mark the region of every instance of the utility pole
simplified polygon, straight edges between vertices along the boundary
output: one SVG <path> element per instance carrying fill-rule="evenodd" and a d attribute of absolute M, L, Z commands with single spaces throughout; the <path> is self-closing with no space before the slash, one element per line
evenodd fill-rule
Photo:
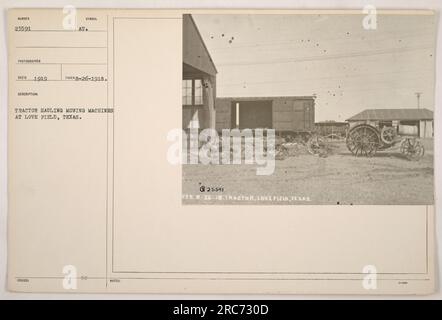
<path fill-rule="evenodd" d="M 423 92 L 416 92 L 415 95 L 416 93 L 417 101 L 417 108 L 420 109 L 420 97 L 422 93 Z"/>

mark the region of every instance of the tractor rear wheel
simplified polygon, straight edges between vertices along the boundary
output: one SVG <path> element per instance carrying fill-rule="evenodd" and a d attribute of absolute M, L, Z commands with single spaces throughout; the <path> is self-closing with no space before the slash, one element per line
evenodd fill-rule
<path fill-rule="evenodd" d="M 364 156 L 368 157 L 373 156 L 376 152 L 380 144 L 380 138 L 379 131 L 374 127 L 370 125 L 366 124 L 361 124 L 354 127 L 349 131 L 347 135 L 346 142 L 347 147 L 352 154 L 356 156 Z"/>

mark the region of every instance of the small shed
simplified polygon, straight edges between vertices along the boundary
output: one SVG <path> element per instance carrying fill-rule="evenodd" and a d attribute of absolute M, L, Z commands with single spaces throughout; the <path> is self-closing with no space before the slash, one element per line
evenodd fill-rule
<path fill-rule="evenodd" d="M 274 129 L 280 132 L 284 131 L 291 132 L 308 132 L 314 130 L 315 109 L 314 96 L 280 96 L 278 97 L 225 97 L 216 99 L 216 130 L 236 128 L 243 129 L 269 128 Z"/>
<path fill-rule="evenodd" d="M 412 135 L 424 138 L 432 138 L 434 135 L 434 116 L 433 111 L 424 108 L 416 109 L 408 109 L 368 109 L 361 112 L 346 120 L 349 122 L 351 126 L 361 123 L 365 123 L 374 125 L 380 128 L 384 126 L 392 126 L 396 128 L 399 134 Z"/>

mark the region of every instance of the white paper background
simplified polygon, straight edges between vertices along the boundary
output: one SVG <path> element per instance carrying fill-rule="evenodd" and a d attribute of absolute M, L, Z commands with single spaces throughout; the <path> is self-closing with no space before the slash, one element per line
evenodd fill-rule
<path fill-rule="evenodd" d="M 164 0 L 160 1 L 138 0 L 118 0 L 108 1 L 74 0 L 68 1 L 56 0 L 24 1 L 2 0 L 1 6 L 2 10 L 0 18 L 1 26 L 0 41 L 0 141 L 0 299 L 98 299 L 102 298 L 113 299 L 117 298 L 124 299 L 193 299 L 197 298 L 230 299 L 240 298 L 245 299 L 303 299 L 313 297 L 300 295 L 294 296 L 289 295 L 281 296 L 255 296 L 238 296 L 164 295 L 151 295 L 83 294 L 23 294 L 6 292 L 6 269 L 7 245 L 6 240 L 7 228 L 6 224 L 7 216 L 7 84 L 6 9 L 16 7 L 41 7 L 45 8 L 54 7 L 62 7 L 66 5 L 73 5 L 77 7 L 104 8 L 237 8 L 274 8 L 313 9 L 317 8 L 328 9 L 358 9 L 368 4 L 385 9 L 427 9 L 442 10 L 442 2 L 438 0 L 376 0 L 368 1 L 346 0 L 339 1 L 313 0 L 306 1 L 286 0 L 216 0 L 211 1 L 197 0 Z M 442 252 L 442 241 L 440 235 L 442 231 L 442 222 L 438 217 L 441 212 L 438 201 L 442 180 L 439 171 L 440 163 L 435 162 L 436 188 L 436 227 L 438 236 L 437 243 L 438 257 Z M 441 81 L 437 78 L 436 87 L 435 112 L 436 122 L 441 123 L 441 112 L 438 107 L 442 100 L 441 91 Z M 439 23 L 436 71 L 436 75 L 442 75 L 442 58 L 439 53 L 442 48 L 442 39 L 441 26 Z M 435 136 L 435 158 L 438 159 L 441 151 L 441 135 L 436 125 Z M 376 297 L 370 297 L 358 296 L 354 297 L 342 296 L 316 296 L 315 298 L 331 299 L 349 298 L 358 299 L 367 298 L 376 299 Z M 425 298 L 442 299 L 442 294 L 438 285 L 438 293 L 428 297 L 399 297 L 403 299 Z M 442 264 L 438 264 L 439 275 L 442 270 Z M 394 296 L 383 296 L 382 298 L 394 298 Z"/>

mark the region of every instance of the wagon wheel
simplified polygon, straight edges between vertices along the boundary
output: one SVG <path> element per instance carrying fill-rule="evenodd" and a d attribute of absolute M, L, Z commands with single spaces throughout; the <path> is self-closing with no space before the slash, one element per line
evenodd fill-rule
<path fill-rule="evenodd" d="M 409 160 L 415 161 L 419 160 L 423 157 L 425 152 L 424 148 L 418 139 L 414 138 L 405 138 L 401 144 L 400 149 L 401 153 L 405 155 Z"/>
<path fill-rule="evenodd" d="M 315 134 L 310 137 L 307 142 L 307 149 L 310 154 L 315 155 L 319 155 L 325 153 L 327 148 L 324 138 L 320 136 Z"/>
<path fill-rule="evenodd" d="M 347 136 L 346 141 L 347 148 L 351 151 L 353 155 L 358 156 L 373 156 L 376 152 L 378 148 L 380 143 L 380 139 L 378 130 L 374 127 L 366 124 L 362 124 L 356 126 L 350 130 Z"/>
<path fill-rule="evenodd" d="M 394 141 L 396 136 L 396 131 L 394 127 L 383 127 L 380 134 L 380 137 L 383 143 L 389 145 L 393 144 Z"/>
<path fill-rule="evenodd" d="M 282 160 L 288 157 L 289 156 L 289 152 L 287 148 L 287 147 L 283 146 L 285 145 L 280 144 L 276 146 L 275 151 L 275 159 L 278 160 Z"/>

